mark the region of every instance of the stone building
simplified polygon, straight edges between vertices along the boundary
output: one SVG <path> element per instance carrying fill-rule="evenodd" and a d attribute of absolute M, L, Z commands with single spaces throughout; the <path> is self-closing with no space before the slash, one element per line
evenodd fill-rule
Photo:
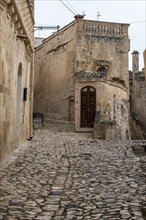
<path fill-rule="evenodd" d="M 34 49 L 33 28 L 34 24 L 33 7 L 33 0 L 0 0 L 0 155 L 1 159 L 4 159 L 6 155 L 7 155 L 15 149 L 22 143 L 28 139 L 32 138 L 32 120 L 33 86 L 33 53 Z"/>
<path fill-rule="evenodd" d="M 139 52 L 137 51 L 133 51 L 132 56 L 132 70 L 129 74 L 130 95 L 130 103 L 131 127 L 131 138 L 134 139 L 146 139 L 146 90 L 145 71 L 144 72 L 145 68 L 143 70 L 139 71 Z"/>
<path fill-rule="evenodd" d="M 146 48 L 143 53 L 144 59 L 144 66 L 145 78 L 145 82 L 146 80 Z"/>
<path fill-rule="evenodd" d="M 94 131 L 94 136 L 103 139 L 129 139 L 128 107 L 129 103 L 128 62 L 129 41 L 128 34 L 128 24 L 95 21 L 89 20 L 84 20 L 83 16 L 77 15 L 74 21 L 58 31 L 53 33 L 51 36 L 44 40 L 40 46 L 35 51 L 35 75 L 34 98 L 34 110 L 43 113 L 45 117 L 50 120 L 71 122 L 75 124 L 75 131 Z"/>

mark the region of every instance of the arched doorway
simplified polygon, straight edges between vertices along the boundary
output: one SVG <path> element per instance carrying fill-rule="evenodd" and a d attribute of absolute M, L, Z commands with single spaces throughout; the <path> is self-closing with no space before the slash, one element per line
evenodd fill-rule
<path fill-rule="evenodd" d="M 69 122 L 74 122 L 75 120 L 75 101 L 72 99 L 70 99 L 69 102 Z"/>
<path fill-rule="evenodd" d="M 96 105 L 96 92 L 95 88 L 94 88 L 90 86 L 86 86 L 88 87 L 84 87 L 81 91 L 81 127 L 93 127 L 95 119 Z"/>

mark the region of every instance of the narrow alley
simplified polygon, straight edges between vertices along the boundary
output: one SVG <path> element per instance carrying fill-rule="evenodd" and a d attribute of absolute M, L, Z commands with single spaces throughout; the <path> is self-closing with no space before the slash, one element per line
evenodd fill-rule
<path fill-rule="evenodd" d="M 93 220 L 118 220 L 123 219 L 138 220 L 142 220 L 146 219 L 146 154 L 139 155 L 135 154 L 132 148 L 133 145 L 146 144 L 146 141 L 128 141 L 124 142 L 116 141 L 105 141 L 93 139 L 91 133 L 76 133 L 60 125 L 59 127 L 51 126 L 46 129 L 36 130 L 33 139 L 26 146 L 25 144 L 11 156 L 11 160 L 3 162 L 0 172 L 1 180 L 0 195 L 1 193 L 0 202 L 1 206 L 0 211 L 0 220 L 7 220 L 84 220 L 90 219 Z"/>

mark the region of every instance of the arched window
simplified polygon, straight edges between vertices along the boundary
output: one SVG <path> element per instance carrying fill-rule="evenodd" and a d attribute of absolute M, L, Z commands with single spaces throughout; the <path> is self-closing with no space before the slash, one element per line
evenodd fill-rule
<path fill-rule="evenodd" d="M 22 95 L 22 64 L 20 63 L 18 67 L 17 80 L 17 85 L 16 98 L 17 102 L 16 103 L 16 124 L 19 128 L 20 122 L 21 109 Z"/>
<path fill-rule="evenodd" d="M 20 63 L 18 67 L 18 75 L 22 75 L 22 63 Z"/>
<path fill-rule="evenodd" d="M 103 66 L 101 66 L 97 68 L 97 72 L 98 76 L 102 78 L 107 77 L 107 68 Z"/>

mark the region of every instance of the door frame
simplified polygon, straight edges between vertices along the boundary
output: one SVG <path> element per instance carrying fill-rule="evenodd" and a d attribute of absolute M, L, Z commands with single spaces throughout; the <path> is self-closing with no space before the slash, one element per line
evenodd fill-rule
<path fill-rule="evenodd" d="M 81 114 L 80 119 L 80 127 L 82 127 L 89 128 L 87 127 L 93 128 L 94 126 L 95 117 L 96 109 L 96 89 L 92 86 L 86 86 L 81 89 L 81 96 L 80 94 L 81 98 L 80 97 L 81 101 L 81 105 L 80 114 Z M 94 96 L 94 102 L 92 99 Z M 85 122 L 84 119 L 84 115 L 85 117 Z M 86 99 L 84 102 L 84 98 Z M 84 108 L 82 107 L 85 106 Z M 94 118 L 93 116 L 94 113 Z"/>
<path fill-rule="evenodd" d="M 81 122 L 80 124 L 81 118 L 81 91 L 84 87 L 89 86 L 93 87 L 96 91 L 96 103 L 94 104 L 97 104 L 97 91 L 96 86 L 97 88 L 97 82 L 95 81 L 86 82 L 84 81 L 76 81 L 75 84 L 75 130 L 81 132 L 93 132 L 93 128 L 88 127 L 84 128 L 86 127 L 81 127 Z"/>

